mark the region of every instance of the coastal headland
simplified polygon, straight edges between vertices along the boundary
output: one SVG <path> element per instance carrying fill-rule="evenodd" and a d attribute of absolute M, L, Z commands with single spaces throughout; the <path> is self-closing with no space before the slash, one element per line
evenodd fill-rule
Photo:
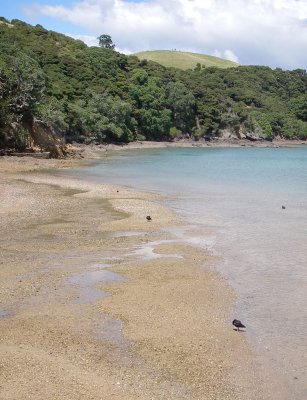
<path fill-rule="evenodd" d="M 45 160 L 28 157 L 0 157 L 1 227 L 0 270 L 1 278 L 0 309 L 0 398 L 5 400 L 30 399 L 177 399 L 286 399 L 283 389 L 270 371 L 263 368 L 245 334 L 234 331 L 231 325 L 236 294 L 225 280 L 215 272 L 216 256 L 181 239 L 175 232 L 182 229 L 190 237 L 207 234 L 188 226 L 163 205 L 163 197 L 116 186 L 105 185 L 55 175 L 54 171 L 59 168 L 71 168 L 99 156 L 96 150 L 86 154 L 84 160 Z"/>

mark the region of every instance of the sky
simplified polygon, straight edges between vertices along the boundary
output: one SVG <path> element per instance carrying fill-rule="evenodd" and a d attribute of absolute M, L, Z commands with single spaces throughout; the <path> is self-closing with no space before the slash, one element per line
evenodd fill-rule
<path fill-rule="evenodd" d="M 83 40 L 89 45 L 97 45 L 97 37 L 102 34 L 109 34 L 116 46 L 116 50 L 127 54 L 147 50 L 175 49 L 219 56 L 246 65 L 267 65 L 273 68 L 280 67 L 284 69 L 307 68 L 307 0 L 14 0 L 8 1 L 2 0 L 0 4 L 0 15 L 8 19 L 18 18 L 31 24 L 40 24 L 49 29 Z"/>

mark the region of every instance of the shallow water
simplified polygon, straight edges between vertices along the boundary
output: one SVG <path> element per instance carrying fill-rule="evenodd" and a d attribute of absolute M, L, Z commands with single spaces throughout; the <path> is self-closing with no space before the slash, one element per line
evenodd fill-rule
<path fill-rule="evenodd" d="M 3 319 L 9 317 L 9 312 L 5 310 L 1 309 L 0 310 L 0 319 Z"/>
<path fill-rule="evenodd" d="M 210 237 L 194 239 L 194 245 L 205 245 L 224 258 L 218 268 L 235 288 L 239 295 L 235 318 L 241 319 L 248 327 L 247 332 L 278 371 L 288 386 L 295 400 L 307 399 L 307 361 L 306 357 L 307 307 L 307 147 L 292 148 L 241 148 L 217 149 L 207 148 L 134 150 L 117 153 L 93 166 L 74 172 L 76 176 L 130 186 L 140 189 L 171 195 L 169 205 L 190 223 L 210 230 Z M 178 236 L 191 240 L 183 229 Z"/>
<path fill-rule="evenodd" d="M 97 300 L 105 298 L 108 295 L 103 291 L 94 287 L 95 284 L 101 283 L 105 284 L 115 282 L 123 281 L 124 279 L 121 275 L 107 270 L 108 264 L 94 264 L 81 274 L 75 275 L 68 279 L 68 283 L 74 285 L 78 286 L 77 296 L 73 303 L 79 304 L 83 304 L 90 303 Z"/>
<path fill-rule="evenodd" d="M 161 254 L 155 251 L 155 247 L 160 245 L 162 244 L 166 244 L 178 242 L 178 240 L 158 240 L 154 241 L 151 241 L 147 243 L 143 243 L 141 246 L 137 246 L 133 253 L 133 255 L 144 260 L 151 260 L 161 258 L 178 258 L 178 259 L 182 258 L 182 256 L 178 254 Z"/>

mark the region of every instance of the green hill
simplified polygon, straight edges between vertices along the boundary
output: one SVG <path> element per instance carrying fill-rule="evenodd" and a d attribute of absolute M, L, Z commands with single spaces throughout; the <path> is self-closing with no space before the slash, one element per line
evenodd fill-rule
<path fill-rule="evenodd" d="M 158 63 L 166 67 L 173 67 L 178 68 L 183 70 L 192 69 L 196 67 L 198 63 L 203 66 L 208 67 L 229 68 L 238 66 L 238 64 L 234 62 L 213 56 L 207 55 L 188 52 L 175 51 L 163 50 L 158 50 L 154 51 L 146 51 L 133 54 L 143 61 L 143 59 L 153 61 Z"/>

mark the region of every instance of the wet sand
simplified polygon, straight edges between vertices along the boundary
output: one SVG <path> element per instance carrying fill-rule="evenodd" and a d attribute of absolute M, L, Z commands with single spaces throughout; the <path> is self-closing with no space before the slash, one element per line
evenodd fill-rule
<path fill-rule="evenodd" d="M 213 269 L 217 259 L 209 253 L 177 238 L 175 230 L 183 225 L 171 211 L 164 207 L 162 197 L 120 187 L 96 184 L 52 175 L 52 169 L 73 167 L 78 162 L 1 157 L 0 161 L 1 225 L 0 264 L 1 283 L 0 300 L 0 398 L 5 400 L 30 399 L 169 399 L 284 399 L 288 398 L 275 376 L 264 367 L 244 335 L 233 330 L 231 324 L 235 293 Z M 191 230 L 190 235 L 198 237 L 202 233 Z M 146 221 L 146 215 L 151 215 L 152 221 Z"/>

